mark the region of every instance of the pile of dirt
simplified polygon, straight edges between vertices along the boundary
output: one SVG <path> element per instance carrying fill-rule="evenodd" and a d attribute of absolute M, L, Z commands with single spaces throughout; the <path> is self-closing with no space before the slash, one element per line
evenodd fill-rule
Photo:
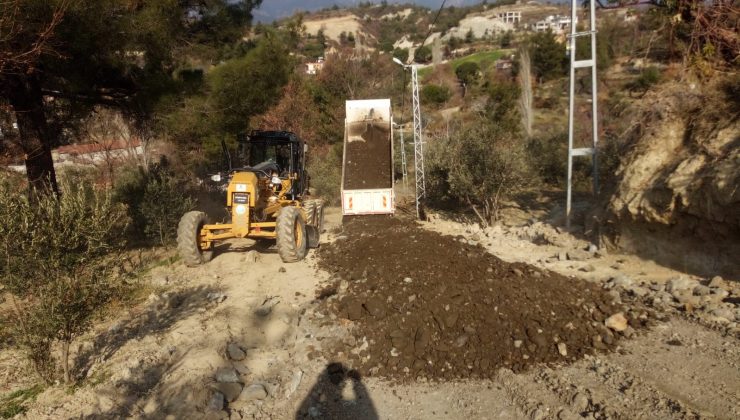
<path fill-rule="evenodd" d="M 345 144 L 344 188 L 349 190 L 362 189 L 391 188 L 392 184 L 391 151 L 391 143 L 390 128 L 387 122 L 374 123 L 361 121 L 350 124 L 348 128 L 348 140 Z"/>
<path fill-rule="evenodd" d="M 506 263 L 465 239 L 446 236 L 422 229 L 412 221 L 404 221 L 396 218 L 364 216 L 346 221 L 338 241 L 320 248 L 319 267 L 338 277 L 339 296 L 326 300 L 327 308 L 341 318 L 353 320 L 352 338 L 333 350 L 347 354 L 351 363 L 363 374 L 400 379 L 421 377 L 432 379 L 491 377 L 502 367 L 518 372 L 533 364 L 570 362 L 596 350 L 613 350 L 619 338 L 646 323 L 647 314 L 618 307 L 611 296 L 595 285 L 519 263 Z M 613 329 L 605 326 L 608 317 Z"/>

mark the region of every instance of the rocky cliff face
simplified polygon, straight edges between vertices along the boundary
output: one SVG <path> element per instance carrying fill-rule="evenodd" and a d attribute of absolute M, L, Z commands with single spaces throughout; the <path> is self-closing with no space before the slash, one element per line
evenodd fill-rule
<path fill-rule="evenodd" d="M 620 180 L 608 204 L 608 211 L 618 227 L 617 244 L 623 248 L 706 274 L 717 272 L 729 273 L 740 277 L 740 264 L 737 259 L 740 254 L 740 118 L 736 102 L 728 98 L 715 88 L 700 89 L 695 86 L 685 86 L 676 84 L 652 93 L 641 101 L 630 150 L 625 154 L 617 175 Z"/>

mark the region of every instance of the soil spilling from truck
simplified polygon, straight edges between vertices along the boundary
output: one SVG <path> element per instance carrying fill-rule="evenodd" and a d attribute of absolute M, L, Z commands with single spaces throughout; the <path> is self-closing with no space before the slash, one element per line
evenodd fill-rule
<path fill-rule="evenodd" d="M 391 140 L 389 123 L 385 121 L 359 121 L 348 124 L 348 139 L 345 145 L 344 189 L 352 190 L 363 189 L 392 188 L 391 171 Z"/>
<path fill-rule="evenodd" d="M 403 380 L 419 378 L 434 380 L 493 377 L 499 368 L 508 368 L 518 373 L 533 364 L 571 362 L 593 351 L 614 349 L 621 336 L 647 324 L 647 313 L 622 307 L 596 285 L 523 264 L 504 262 L 468 240 L 424 230 L 413 222 L 385 216 L 364 216 L 346 220 L 339 240 L 320 249 L 319 267 L 333 274 L 337 280 L 338 297 L 326 300 L 327 309 L 340 318 L 352 321 L 352 339 L 338 344 L 332 351 L 344 353 L 351 364 L 363 374 Z M 605 320 L 613 315 L 624 324 L 606 328 Z"/>

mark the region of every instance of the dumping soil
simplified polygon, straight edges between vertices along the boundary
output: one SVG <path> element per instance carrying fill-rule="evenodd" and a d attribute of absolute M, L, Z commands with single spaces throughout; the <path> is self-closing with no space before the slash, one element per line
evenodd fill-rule
<path fill-rule="evenodd" d="M 392 188 L 391 157 L 391 140 L 389 123 L 384 121 L 376 122 L 369 122 L 361 121 L 352 123 L 347 128 L 348 139 L 345 143 L 344 183 L 343 188 L 348 190 L 363 189 Z"/>
<path fill-rule="evenodd" d="M 337 241 L 321 248 L 319 266 L 338 278 L 339 296 L 325 300 L 329 310 L 339 317 L 353 321 L 351 330 L 354 338 L 339 344 L 335 351 L 343 351 L 362 374 L 400 379 L 423 378 L 434 380 L 465 378 L 490 378 L 502 367 L 518 372 L 534 364 L 550 364 L 574 361 L 587 353 L 615 348 L 619 338 L 646 323 L 647 314 L 619 307 L 599 286 L 519 263 L 506 263 L 470 241 L 425 230 L 413 222 L 383 216 L 354 218 L 346 222 Z"/>

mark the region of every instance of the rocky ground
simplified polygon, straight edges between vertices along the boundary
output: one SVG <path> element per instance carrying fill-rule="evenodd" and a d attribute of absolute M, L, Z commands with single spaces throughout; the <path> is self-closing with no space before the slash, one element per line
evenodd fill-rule
<path fill-rule="evenodd" d="M 545 290 L 532 279 L 555 279 L 553 299 L 541 298 L 557 317 L 579 315 L 562 311 L 582 292 L 612 305 L 597 318 L 585 319 L 575 330 L 603 333 L 606 319 L 621 311 L 630 322 L 630 311 L 646 314 L 650 325 L 636 330 L 629 338 L 617 334 L 608 350 L 593 350 L 594 343 L 570 344 L 573 338 L 557 333 L 569 357 L 561 356 L 556 342 L 545 342 L 540 355 L 537 334 L 553 333 L 546 329 L 521 332 L 521 346 L 512 352 L 510 366 L 504 357 L 485 358 L 484 347 L 490 343 L 498 356 L 506 353 L 496 334 L 511 335 L 508 331 L 492 331 L 490 338 L 481 311 L 461 311 L 451 333 L 430 332 L 429 343 L 452 341 L 454 355 L 473 354 L 474 378 L 461 373 L 447 378 L 431 369 L 413 377 L 371 371 L 376 365 L 349 356 L 355 350 L 373 355 L 379 342 L 383 347 L 410 336 L 379 338 L 393 324 L 374 321 L 365 300 L 358 318 L 340 303 L 360 294 L 363 282 L 377 285 L 378 295 L 412 308 L 416 300 L 438 306 L 451 292 L 434 293 L 442 282 L 433 275 L 434 260 L 423 265 L 432 284 L 408 272 L 396 280 L 413 293 L 401 295 L 396 288 L 383 289 L 370 266 L 365 278 L 361 259 L 356 262 L 358 278 L 318 262 L 317 255 L 339 248 L 355 234 L 339 229 L 341 219 L 336 208 L 327 213 L 326 246 L 300 263 L 283 264 L 274 249 L 257 247 L 250 241 L 237 241 L 222 245 L 212 263 L 191 270 L 179 264 L 155 268 L 146 279 L 155 290 L 145 303 L 117 315 L 80 341 L 73 358 L 83 378 L 74 390 L 55 385 L 44 390 L 31 405 L 24 418 L 272 418 L 442 419 L 657 418 L 739 418 L 740 410 L 740 352 L 737 323 L 740 292 L 736 279 L 698 278 L 664 268 L 634 256 L 609 254 L 549 225 L 534 222 L 484 229 L 436 217 L 420 225 L 418 236 L 435 231 L 456 236 L 436 241 L 467 253 L 445 274 L 466 290 L 465 299 L 496 312 L 496 294 L 475 289 L 464 274 L 470 258 L 487 261 L 472 275 L 494 279 L 489 288 L 520 290 L 528 297 L 527 283 L 533 282 L 532 292 Z M 0 354 L 0 377 L 5 378 L 2 394 L 27 384 L 33 379 L 17 355 L 4 349 Z M 524 363 L 524 351 L 530 351 L 532 360 L 549 363 Z M 408 325 L 392 314 L 399 331 Z M 427 246 L 440 261 L 447 256 Z M 361 246 L 367 238 L 359 237 L 352 246 Z M 488 369 L 482 369 L 483 359 L 489 360 Z M 537 305 L 528 306 L 534 317 Z M 432 360 L 445 360 L 435 352 Z M 381 252 L 385 243 L 376 241 Z"/>

